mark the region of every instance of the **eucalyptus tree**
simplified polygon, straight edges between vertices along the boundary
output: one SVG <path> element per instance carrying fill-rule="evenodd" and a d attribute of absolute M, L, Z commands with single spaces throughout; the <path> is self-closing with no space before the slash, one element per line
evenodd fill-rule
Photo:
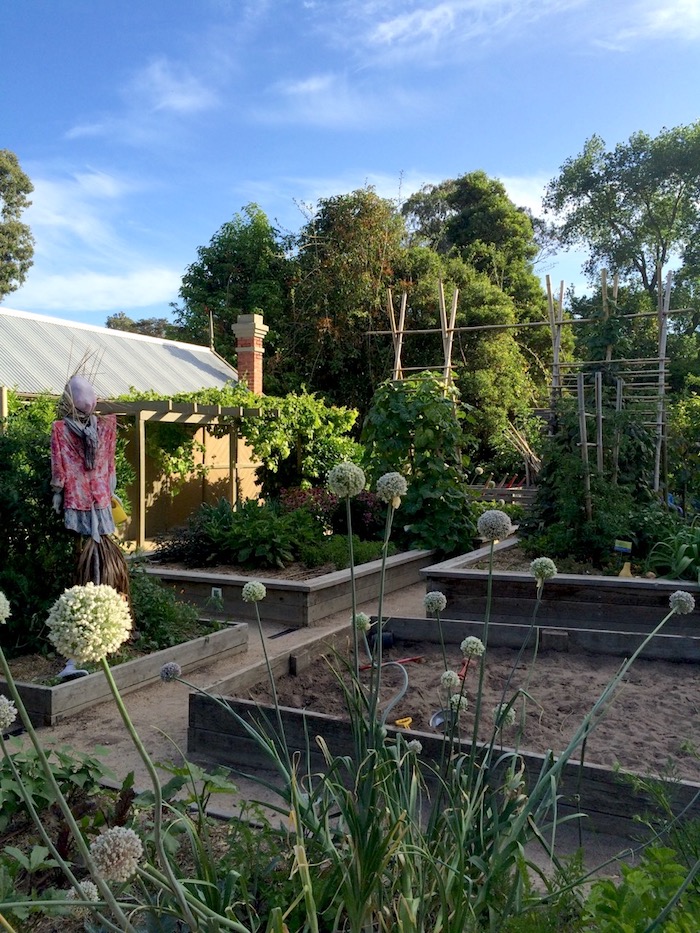
<path fill-rule="evenodd" d="M 22 285 L 33 262 L 34 248 L 34 240 L 29 227 L 20 220 L 23 212 L 31 203 L 28 197 L 34 189 L 29 177 L 22 171 L 17 156 L 9 150 L 0 148 L 0 301 L 8 294 Z"/>
<path fill-rule="evenodd" d="M 558 218 L 557 235 L 563 247 L 582 247 L 589 252 L 584 269 L 593 278 L 602 267 L 631 279 L 637 278 L 655 301 L 659 286 L 658 274 L 672 260 L 680 260 L 688 276 L 697 277 L 700 272 L 700 125 L 699 121 L 694 124 L 663 130 L 654 138 L 643 132 L 634 133 L 628 141 L 608 150 L 603 139 L 596 135 L 587 140 L 581 153 L 565 162 L 548 187 L 545 198 L 545 210 Z"/>

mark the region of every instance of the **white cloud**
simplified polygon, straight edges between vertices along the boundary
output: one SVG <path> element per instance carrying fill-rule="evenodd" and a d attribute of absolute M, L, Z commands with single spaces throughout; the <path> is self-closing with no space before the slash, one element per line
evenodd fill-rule
<path fill-rule="evenodd" d="M 126 94 L 132 104 L 150 111 L 167 111 L 184 114 L 194 113 L 213 108 L 217 102 L 215 93 L 184 66 L 175 64 L 164 58 L 157 58 L 133 77 L 127 89 Z"/>
<path fill-rule="evenodd" d="M 542 200 L 545 188 L 555 173 L 551 175 L 513 176 L 500 176 L 500 180 L 505 187 L 509 197 L 517 207 L 527 208 L 536 216 L 540 216 L 542 212 Z"/>
<path fill-rule="evenodd" d="M 24 286 L 12 295 L 13 306 L 36 312 L 73 312 L 126 310 L 167 303 L 175 299 L 181 282 L 181 271 L 154 265 L 112 275 L 88 270 L 78 270 L 67 273 L 30 276 Z"/>
<path fill-rule="evenodd" d="M 625 11 L 624 17 L 618 14 L 613 20 L 614 26 L 611 31 L 612 41 L 618 48 L 625 49 L 635 42 L 648 40 L 677 39 L 692 41 L 700 38 L 700 0 L 639 0 Z"/>
<path fill-rule="evenodd" d="M 421 91 L 408 91 L 403 88 L 388 89 L 384 87 L 380 92 L 364 79 L 353 86 L 347 76 L 328 72 L 311 75 L 300 79 L 281 81 L 272 86 L 269 94 L 277 100 L 268 109 L 256 108 L 253 115 L 262 122 L 302 124 L 343 129 L 362 128 L 390 123 L 402 119 L 402 115 L 410 108 L 415 117 L 426 106 Z"/>

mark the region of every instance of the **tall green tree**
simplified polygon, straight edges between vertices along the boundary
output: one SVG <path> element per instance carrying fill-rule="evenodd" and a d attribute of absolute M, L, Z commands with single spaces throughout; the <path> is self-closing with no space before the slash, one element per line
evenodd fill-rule
<path fill-rule="evenodd" d="M 395 283 L 395 266 L 402 254 L 405 231 L 403 219 L 391 202 L 380 197 L 369 186 L 347 194 L 320 200 L 315 214 L 300 232 L 298 244 L 298 277 L 293 314 L 295 323 L 295 346 L 304 348 L 303 357 L 297 360 L 297 372 L 309 388 L 322 393 L 337 403 L 366 410 L 375 388 L 387 376 L 391 363 L 390 341 L 369 337 L 368 330 L 387 329 L 386 289 Z"/>
<path fill-rule="evenodd" d="M 31 203 L 28 197 L 34 189 L 29 177 L 22 171 L 16 155 L 8 149 L 0 149 L 0 300 L 23 284 L 27 273 L 33 262 L 34 242 L 29 226 L 20 221 L 23 212 Z"/>
<path fill-rule="evenodd" d="M 584 247 L 589 257 L 583 269 L 592 277 L 603 267 L 627 277 L 637 278 L 655 301 L 658 289 L 658 270 L 664 268 L 671 259 L 679 259 L 700 274 L 700 201 L 700 125 L 699 121 L 694 124 L 663 130 L 655 138 L 639 131 L 609 152 L 602 138 L 594 135 L 586 142 L 582 152 L 564 163 L 558 176 L 549 183 L 545 199 L 545 210 L 558 216 L 557 234 L 560 244 L 566 247 Z"/>
<path fill-rule="evenodd" d="M 261 313 L 270 329 L 266 342 L 266 353 L 273 356 L 280 342 L 284 323 L 290 271 L 285 242 L 257 204 L 249 204 L 218 230 L 208 245 L 198 248 L 198 259 L 187 268 L 179 292 L 181 303 L 173 306 L 176 320 L 181 327 L 185 338 L 200 344 L 209 344 L 210 313 L 213 319 L 214 345 L 219 353 L 235 365 L 236 359 L 236 344 L 231 328 L 239 314 Z"/>

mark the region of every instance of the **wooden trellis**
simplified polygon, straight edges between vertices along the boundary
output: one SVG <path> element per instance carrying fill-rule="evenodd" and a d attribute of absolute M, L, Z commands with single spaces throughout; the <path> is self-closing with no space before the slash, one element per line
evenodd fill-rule
<path fill-rule="evenodd" d="M 554 299 L 550 278 L 546 276 L 548 320 L 505 324 L 455 326 L 459 291 L 455 289 L 448 319 L 443 283 L 439 283 L 439 310 L 440 328 L 407 328 L 407 293 L 402 294 L 397 318 L 392 292 L 388 289 L 387 308 L 391 330 L 369 331 L 373 336 L 391 335 L 394 349 L 393 379 L 401 380 L 407 371 L 441 370 L 446 386 L 452 381 L 452 359 L 454 335 L 458 333 L 511 330 L 545 326 L 550 328 L 552 344 L 552 366 L 550 390 L 551 409 L 563 393 L 575 393 L 579 402 L 581 437 L 581 452 L 587 476 L 587 511 L 590 505 L 589 447 L 596 447 L 596 468 L 602 471 L 604 458 L 603 441 L 602 371 L 594 369 L 596 361 L 561 361 L 562 331 L 564 327 L 599 322 L 599 318 L 563 318 L 564 282 L 560 283 L 558 301 Z M 616 370 L 616 411 L 621 411 L 626 401 L 638 405 L 638 410 L 649 419 L 644 424 L 655 429 L 656 437 L 654 476 L 654 489 L 659 492 L 666 438 L 665 398 L 666 394 L 668 317 L 688 309 L 670 310 L 671 273 L 668 273 L 663 294 L 660 289 L 657 311 L 615 315 L 621 320 L 657 317 L 659 337 L 657 357 L 641 359 L 614 359 L 612 342 L 606 345 L 604 359 L 598 362 Z M 404 367 L 402 357 L 405 336 L 438 334 L 442 336 L 443 362 L 438 365 Z M 607 270 L 602 270 L 601 277 L 602 317 L 604 322 L 611 318 L 611 307 L 617 310 L 618 292 L 618 277 L 614 275 L 611 296 L 608 287 Z M 617 483 L 620 437 L 617 429 L 612 447 L 613 481 Z M 592 376 L 595 398 L 593 413 L 586 412 L 586 378 Z M 595 440 L 588 442 L 588 417 L 595 419 Z"/>

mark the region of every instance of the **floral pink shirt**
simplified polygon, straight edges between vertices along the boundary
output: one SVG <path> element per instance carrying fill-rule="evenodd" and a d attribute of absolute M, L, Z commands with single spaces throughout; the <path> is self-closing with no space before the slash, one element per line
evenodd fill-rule
<path fill-rule="evenodd" d="M 83 441 L 61 420 L 53 422 L 51 439 L 52 487 L 63 490 L 63 505 L 66 510 L 92 511 L 93 506 L 97 509 L 110 509 L 112 493 L 115 483 L 116 415 L 108 415 L 97 418 L 98 445 L 94 468 L 88 471 L 85 466 Z"/>

